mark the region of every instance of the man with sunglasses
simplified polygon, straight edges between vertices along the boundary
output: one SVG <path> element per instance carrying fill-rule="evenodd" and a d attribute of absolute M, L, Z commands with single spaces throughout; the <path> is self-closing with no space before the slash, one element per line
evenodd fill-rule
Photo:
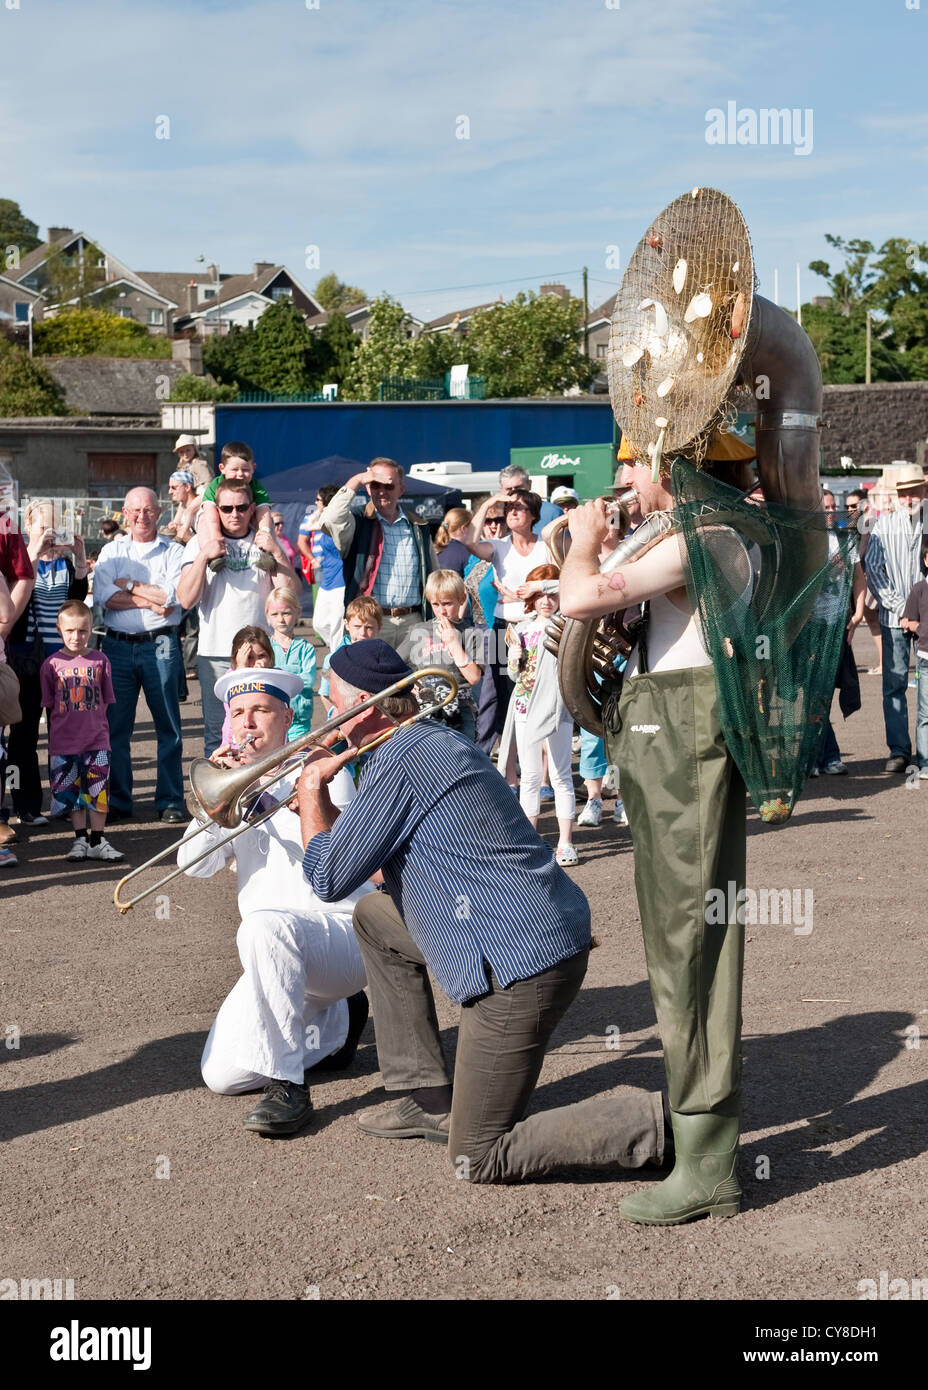
<path fill-rule="evenodd" d="M 129 534 L 120 534 L 102 548 L 94 571 L 94 597 L 104 610 L 106 631 L 101 648 L 110 661 L 115 701 L 107 710 L 111 741 L 110 820 L 129 818 L 133 810 L 133 776 L 130 750 L 139 696 L 142 689 L 154 723 L 158 747 L 155 807 L 160 819 L 174 823 L 185 820 L 180 705 L 183 663 L 178 631 L 183 604 L 178 595 L 183 549 L 156 530 L 161 511 L 155 492 L 142 486 L 128 492 L 122 509 Z"/>
<path fill-rule="evenodd" d="M 405 516 L 398 504 L 405 491 L 403 468 L 393 460 L 380 457 L 373 459 L 367 471 L 352 476 L 327 505 L 321 519 L 322 529 L 330 535 L 344 560 L 346 605 L 360 594 L 370 594 L 381 606 L 385 615 L 380 637 L 398 651 L 406 651 L 414 629 L 426 619 L 425 588 L 427 577 L 437 565 L 427 525 Z M 351 509 L 356 492 L 363 486 L 371 498 L 362 515 L 356 516 Z"/>
<path fill-rule="evenodd" d="M 202 698 L 204 726 L 204 756 L 208 757 L 220 746 L 224 711 L 223 702 L 215 696 L 214 684 L 229 669 L 233 639 L 240 628 L 251 625 L 264 627 L 265 603 L 274 586 L 283 585 L 298 590 L 298 582 L 290 565 L 276 561 L 271 572 L 256 568 L 252 563 L 255 540 L 255 507 L 249 483 L 229 480 L 220 485 L 216 497 L 222 537 L 203 541 L 196 535 L 182 552 L 182 572 L 177 591 L 179 602 L 187 609 L 199 603 L 200 621 L 197 666 Z M 221 555 L 225 557 L 226 565 L 218 571 L 210 570 L 209 561 Z"/>

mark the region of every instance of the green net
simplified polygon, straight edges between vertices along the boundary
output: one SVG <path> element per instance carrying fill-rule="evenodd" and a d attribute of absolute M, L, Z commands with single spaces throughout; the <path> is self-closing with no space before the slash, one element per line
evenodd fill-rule
<path fill-rule="evenodd" d="M 671 472 L 677 519 L 681 526 L 687 587 L 715 670 L 721 728 L 727 745 L 763 822 L 776 825 L 788 819 L 814 762 L 831 703 L 847 618 L 857 543 L 856 533 L 827 530 L 824 515 L 747 501 L 743 494 L 678 458 Z"/>

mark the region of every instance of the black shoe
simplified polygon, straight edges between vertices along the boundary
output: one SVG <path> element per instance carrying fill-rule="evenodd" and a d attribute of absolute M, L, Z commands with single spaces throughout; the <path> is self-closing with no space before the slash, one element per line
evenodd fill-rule
<path fill-rule="evenodd" d="M 277 1079 L 272 1081 L 265 1089 L 261 1100 L 243 1122 L 245 1129 L 272 1137 L 290 1134 L 302 1128 L 312 1115 L 313 1109 L 308 1086 Z"/>
<path fill-rule="evenodd" d="M 107 816 L 107 820 L 109 824 L 128 821 L 135 819 L 132 809 L 125 810 L 111 806 L 108 811 Z"/>
<path fill-rule="evenodd" d="M 338 1050 L 307 1069 L 307 1073 L 316 1072 L 340 1071 L 348 1068 L 355 1057 L 361 1036 L 369 1015 L 369 1002 L 365 992 L 361 991 L 347 998 L 349 1017 L 348 1033 L 345 1043 Z"/>
<path fill-rule="evenodd" d="M 172 807 L 168 807 L 160 813 L 159 818 L 161 821 L 173 824 L 184 822 L 187 818 L 182 810 Z"/>

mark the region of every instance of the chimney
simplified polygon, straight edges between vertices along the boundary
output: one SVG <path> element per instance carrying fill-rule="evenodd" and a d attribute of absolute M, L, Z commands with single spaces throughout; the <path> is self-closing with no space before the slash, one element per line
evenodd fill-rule
<path fill-rule="evenodd" d="M 186 338 L 172 339 L 172 360 L 182 366 L 184 372 L 197 376 L 204 376 L 202 344 L 198 338 Z"/>
<path fill-rule="evenodd" d="M 257 278 L 267 273 L 275 268 L 275 263 L 260 261 L 254 263 L 254 278 Z"/>
<path fill-rule="evenodd" d="M 186 286 L 186 297 L 187 301 L 186 308 L 187 313 L 193 312 L 197 306 L 197 282 L 191 279 Z"/>
<path fill-rule="evenodd" d="M 53 227 L 51 225 L 48 229 L 48 242 L 55 242 L 64 241 L 73 236 L 73 229 L 69 227 Z"/>
<path fill-rule="evenodd" d="M 553 295 L 562 298 L 569 298 L 569 292 L 564 284 L 550 283 L 541 285 L 540 290 L 540 295 Z"/>

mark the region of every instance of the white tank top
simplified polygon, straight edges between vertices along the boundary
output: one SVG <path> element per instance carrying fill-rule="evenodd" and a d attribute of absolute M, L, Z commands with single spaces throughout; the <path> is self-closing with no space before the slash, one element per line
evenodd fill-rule
<path fill-rule="evenodd" d="M 703 644 L 695 615 L 688 607 L 681 609 L 664 594 L 650 600 L 650 617 L 646 635 L 648 666 L 649 673 L 709 666 L 713 663 Z M 638 647 L 630 659 L 627 676 L 631 677 L 638 673 Z"/>

